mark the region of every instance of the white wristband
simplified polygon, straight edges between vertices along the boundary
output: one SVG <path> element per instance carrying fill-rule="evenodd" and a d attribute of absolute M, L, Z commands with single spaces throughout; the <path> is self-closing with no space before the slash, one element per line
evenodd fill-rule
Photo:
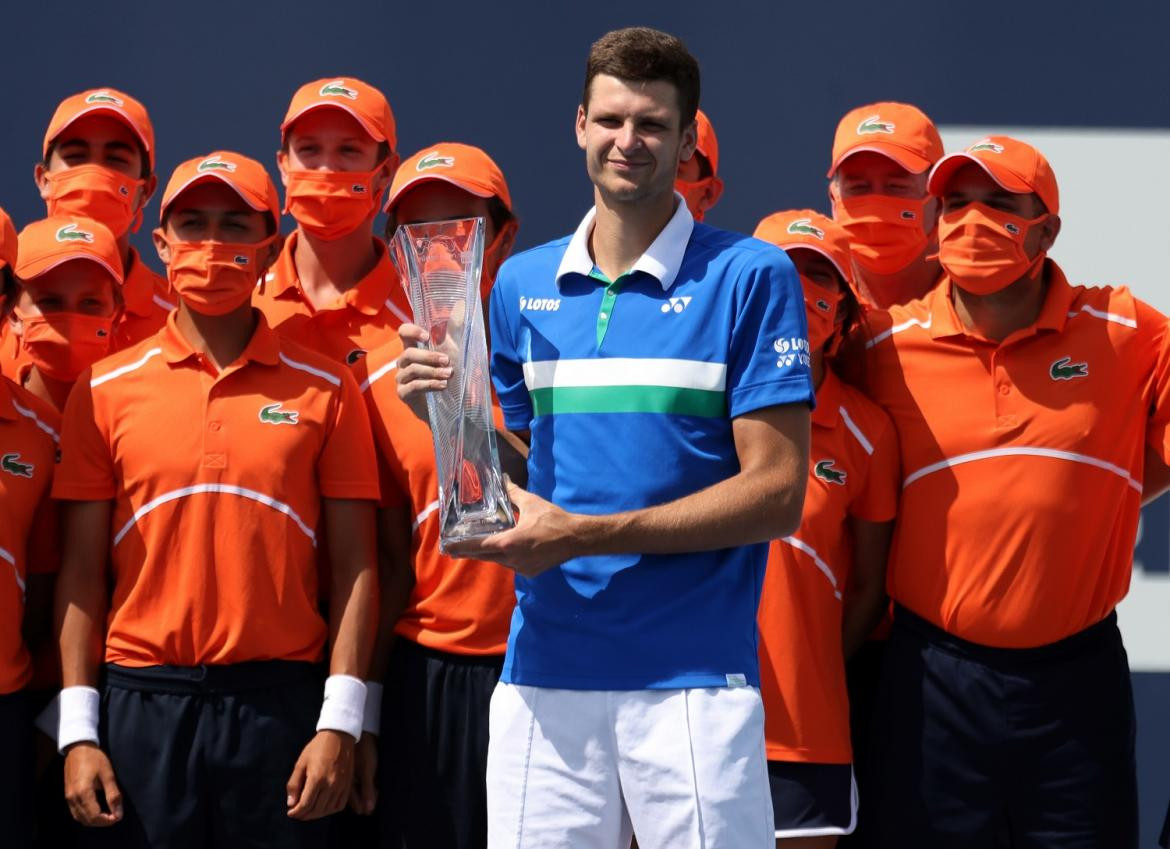
<path fill-rule="evenodd" d="M 323 702 L 316 730 L 334 730 L 350 734 L 356 741 L 361 736 L 366 695 L 366 686 L 361 680 L 349 675 L 330 675 L 325 681 Z"/>
<path fill-rule="evenodd" d="M 366 690 L 365 707 L 363 716 L 362 731 L 368 733 L 378 735 L 380 731 L 381 707 L 383 692 L 383 684 L 373 681 L 365 681 Z"/>
<path fill-rule="evenodd" d="M 96 688 L 85 686 L 71 686 L 63 689 L 59 695 L 60 717 L 57 734 L 58 751 L 63 754 L 70 745 L 81 742 L 99 743 L 98 731 L 100 696 Z"/>

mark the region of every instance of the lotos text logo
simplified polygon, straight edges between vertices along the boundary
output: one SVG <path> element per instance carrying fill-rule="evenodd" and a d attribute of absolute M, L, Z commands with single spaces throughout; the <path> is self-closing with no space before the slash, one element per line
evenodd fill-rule
<path fill-rule="evenodd" d="M 73 241 L 79 241 L 87 243 L 93 243 L 94 237 L 92 233 L 87 231 L 81 230 L 75 222 L 58 229 L 55 235 L 56 240 L 63 243 Z"/>
<path fill-rule="evenodd" d="M 455 157 L 440 155 L 439 151 L 435 150 L 423 156 L 416 165 L 416 171 L 421 172 L 432 168 L 443 167 L 453 167 L 455 163 Z"/>
<path fill-rule="evenodd" d="M 287 424 L 294 425 L 298 422 L 299 412 L 282 410 L 279 403 L 263 406 L 259 412 L 259 420 L 264 423 L 277 425 L 282 424 Z"/>
<path fill-rule="evenodd" d="M 219 171 L 225 171 L 233 174 L 237 169 L 236 163 L 224 160 L 218 155 L 213 155 L 199 163 L 196 170 L 201 173 Z"/>
<path fill-rule="evenodd" d="M 322 86 L 319 92 L 319 96 L 335 96 L 344 97 L 351 100 L 356 100 L 358 96 L 358 92 L 352 88 L 346 86 L 343 79 L 336 79 Z"/>
<path fill-rule="evenodd" d="M 866 118 L 859 123 L 856 131 L 858 135 L 873 134 L 893 134 L 895 130 L 895 123 L 881 120 L 879 114 L 875 114 Z"/>
<path fill-rule="evenodd" d="M 810 235 L 818 239 L 823 241 L 825 232 L 821 229 L 811 224 L 811 219 L 807 218 L 793 220 L 786 229 L 789 234 Z"/>
<path fill-rule="evenodd" d="M 545 298 L 531 298 L 520 295 L 520 311 L 558 311 L 561 304 L 561 299 Z"/>
<path fill-rule="evenodd" d="M 1071 358 L 1066 356 L 1052 363 L 1050 367 L 1050 376 L 1054 381 L 1059 380 L 1072 380 L 1077 378 L 1086 377 L 1090 374 L 1087 362 L 1075 363 L 1071 363 Z"/>
<path fill-rule="evenodd" d="M 779 355 L 776 364 L 778 368 L 786 369 L 798 364 L 809 368 L 811 364 L 809 343 L 806 338 L 799 337 L 777 338 L 773 345 L 775 352 Z"/>
<path fill-rule="evenodd" d="M 826 459 L 817 462 L 814 468 L 814 476 L 829 483 L 844 486 L 846 482 L 847 474 L 845 471 L 834 469 L 835 459 Z"/>

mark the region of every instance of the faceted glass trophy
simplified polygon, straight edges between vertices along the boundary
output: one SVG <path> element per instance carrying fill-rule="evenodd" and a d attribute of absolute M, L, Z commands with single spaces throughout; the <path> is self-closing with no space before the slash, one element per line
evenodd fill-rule
<path fill-rule="evenodd" d="M 491 404 L 488 359 L 480 285 L 484 244 L 484 219 L 476 218 L 398 226 L 391 244 L 392 254 L 413 309 L 414 322 L 430 334 L 429 348 L 447 354 L 453 372 L 444 390 L 427 393 L 427 404 L 439 478 L 440 546 L 444 552 L 450 543 L 489 535 L 515 526 L 512 508 L 506 493 L 498 456 Z"/>

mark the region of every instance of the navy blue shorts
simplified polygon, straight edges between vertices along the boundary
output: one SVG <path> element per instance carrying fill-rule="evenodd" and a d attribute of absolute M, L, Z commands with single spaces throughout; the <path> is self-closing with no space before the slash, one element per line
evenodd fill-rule
<path fill-rule="evenodd" d="M 31 697 L 25 690 L 7 694 L 0 694 L 0 756 L 0 845 L 21 849 L 31 845 L 33 816 L 34 744 L 33 707 Z"/>
<path fill-rule="evenodd" d="M 1136 849 L 1138 837 L 1134 707 L 1127 659 L 1114 614 L 1086 630 L 1051 645 L 1033 649 L 995 649 L 959 640 L 899 607 L 887 648 L 875 720 L 873 792 L 863 802 L 876 817 L 877 846 L 901 849 L 936 847 L 983 849 L 1010 840 L 1012 846 Z"/>
<path fill-rule="evenodd" d="M 263 847 L 301 849 L 324 847 L 329 818 L 303 823 L 287 817 L 286 783 L 303 748 L 313 738 L 323 696 L 321 668 L 314 664 L 268 660 L 217 667 L 106 667 L 102 692 L 99 733 L 103 750 L 109 755 L 124 801 L 124 819 L 110 828 L 82 828 L 81 846 L 132 849 L 206 849 L 210 847 Z"/>
<path fill-rule="evenodd" d="M 851 765 L 780 761 L 768 761 L 768 772 L 777 839 L 851 834 L 855 827 L 858 805 L 858 795 Z"/>
<path fill-rule="evenodd" d="M 503 656 L 469 656 L 437 651 L 400 637 L 396 640 L 384 685 L 379 760 L 387 768 L 379 774 L 379 807 L 381 814 L 381 846 L 396 849 L 482 849 L 487 843 L 486 772 L 489 704 L 502 669 Z"/>

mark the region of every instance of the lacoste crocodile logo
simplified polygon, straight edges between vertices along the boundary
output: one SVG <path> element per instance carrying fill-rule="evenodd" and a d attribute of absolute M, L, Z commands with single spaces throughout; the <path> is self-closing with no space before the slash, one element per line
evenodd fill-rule
<path fill-rule="evenodd" d="M 893 134 L 895 130 L 895 123 L 881 120 L 879 114 L 875 114 L 866 118 L 858 124 L 857 131 L 857 135 L 874 134 L 878 133 L 889 134 Z"/>
<path fill-rule="evenodd" d="M 85 103 L 89 104 L 100 103 L 110 103 L 119 106 L 124 106 L 124 101 L 113 95 L 107 90 L 100 90 L 89 94 L 85 99 Z"/>
<path fill-rule="evenodd" d="M 1054 380 L 1070 380 L 1082 377 L 1087 377 L 1089 374 L 1088 364 L 1084 362 L 1080 363 L 1072 363 L 1071 358 L 1066 356 L 1052 363 L 1050 370 L 1050 377 Z"/>
<path fill-rule="evenodd" d="M 793 220 L 788 226 L 786 231 L 790 234 L 799 234 L 810 235 L 818 239 L 823 241 L 825 232 L 821 229 L 811 224 L 811 219 L 807 218 Z"/>
<path fill-rule="evenodd" d="M 88 243 L 93 243 L 94 237 L 92 233 L 80 229 L 76 223 L 72 223 L 59 228 L 54 236 L 58 242 L 81 241 Z"/>
<path fill-rule="evenodd" d="M 1004 150 L 1003 146 L 993 142 L 988 139 L 984 139 L 970 146 L 966 151 L 970 153 L 981 151 L 986 151 L 998 154 L 1002 154 Z"/>
<path fill-rule="evenodd" d="M 817 462 L 814 468 L 814 472 L 815 476 L 829 483 L 840 485 L 845 485 L 847 473 L 834 468 L 835 460 L 831 459 L 827 459 Z"/>
<path fill-rule="evenodd" d="M 35 467 L 30 463 L 24 463 L 19 461 L 20 454 L 15 452 L 4 454 L 0 460 L 0 466 L 4 471 L 17 477 L 32 478 Z"/>
<path fill-rule="evenodd" d="M 337 96 L 344 97 L 351 100 L 356 100 L 358 96 L 357 91 L 345 85 L 343 79 L 338 79 L 323 85 L 319 91 L 319 96 Z"/>
<path fill-rule="evenodd" d="M 442 156 L 437 150 L 426 154 L 416 165 L 416 171 L 422 171 L 438 167 L 453 167 L 455 161 L 453 156 Z"/>
<path fill-rule="evenodd" d="M 235 172 L 237 168 L 235 163 L 223 160 L 220 156 L 216 155 L 203 160 L 197 167 L 197 172 L 221 171 Z"/>
<path fill-rule="evenodd" d="M 299 414 L 297 411 L 291 411 L 281 410 L 279 402 L 261 408 L 259 412 L 259 420 L 264 423 L 275 424 L 273 425 L 286 424 L 294 425 L 298 422 Z"/>

